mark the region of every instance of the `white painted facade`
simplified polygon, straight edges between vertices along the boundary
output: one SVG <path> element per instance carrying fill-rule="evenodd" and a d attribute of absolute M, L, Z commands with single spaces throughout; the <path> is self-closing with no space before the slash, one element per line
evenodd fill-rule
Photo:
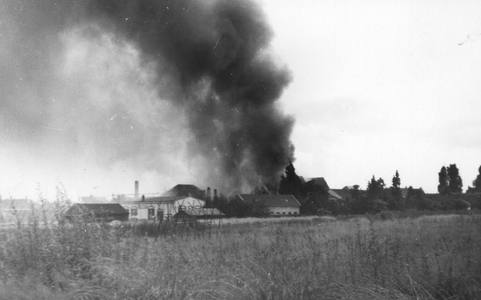
<path fill-rule="evenodd" d="M 269 209 L 272 215 L 298 215 L 299 213 L 299 207 L 269 207 Z"/>
<path fill-rule="evenodd" d="M 159 211 L 162 210 L 164 218 L 172 216 L 178 212 L 180 207 L 184 207 L 185 209 L 194 208 L 203 208 L 206 201 L 191 197 L 178 197 L 174 199 L 171 197 L 157 197 L 152 199 L 146 198 L 145 200 L 127 201 L 123 201 L 119 203 L 127 210 L 129 211 L 129 219 L 146 220 L 158 217 Z"/>

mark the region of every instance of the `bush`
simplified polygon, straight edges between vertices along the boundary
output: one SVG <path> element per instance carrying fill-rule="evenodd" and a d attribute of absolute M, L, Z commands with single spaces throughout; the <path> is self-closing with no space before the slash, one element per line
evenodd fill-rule
<path fill-rule="evenodd" d="M 372 202 L 372 206 L 371 210 L 375 213 L 378 213 L 387 209 L 388 203 L 380 199 L 377 199 Z"/>
<path fill-rule="evenodd" d="M 466 299 L 481 299 L 481 266 L 478 262 L 481 245 L 479 237 L 480 216 L 451 215 L 398 219 L 389 210 L 372 217 L 351 217 L 342 221 L 327 217 L 279 219 L 255 219 L 252 223 L 224 224 L 215 229 L 215 234 L 196 234 L 196 227 L 176 227 L 178 222 L 168 221 L 160 227 L 154 222 L 123 223 L 119 226 L 104 224 L 87 224 L 79 220 L 72 223 L 57 222 L 41 223 L 42 213 L 33 215 L 28 225 L 0 231 L 0 299 L 246 299 L 422 299 L 429 300 Z M 166 238 L 159 240 L 149 237 L 163 230 Z M 57 215 L 61 221 L 62 215 L 60 210 Z M 392 221 L 379 223 L 379 219 Z M 205 226 L 199 220 L 196 225 Z"/>
<path fill-rule="evenodd" d="M 380 215 L 381 220 L 392 220 L 396 217 L 395 216 L 392 212 L 388 211 L 381 211 L 379 215 Z"/>
<path fill-rule="evenodd" d="M 453 205 L 455 210 L 469 210 L 471 207 L 470 203 L 461 199 L 455 199 Z"/>

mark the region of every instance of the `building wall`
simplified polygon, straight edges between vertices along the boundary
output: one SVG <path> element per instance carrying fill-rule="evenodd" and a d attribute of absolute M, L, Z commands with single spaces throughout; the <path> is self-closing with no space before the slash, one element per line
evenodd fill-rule
<path fill-rule="evenodd" d="M 288 214 L 294 215 L 298 215 L 299 213 L 299 207 L 270 207 L 271 214 L 276 215 L 290 215 Z"/>
<path fill-rule="evenodd" d="M 205 201 L 190 197 L 188 197 L 183 199 L 175 201 L 162 202 L 158 201 L 148 201 L 148 198 L 144 201 L 138 201 L 126 203 L 120 203 L 123 207 L 129 211 L 129 218 L 142 220 L 153 219 L 151 214 L 150 218 L 148 213 L 149 209 L 153 209 L 154 217 L 157 217 L 157 210 L 162 209 L 165 218 L 169 215 L 172 216 L 178 212 L 180 207 L 183 206 L 186 208 L 193 207 L 202 207 L 205 205 Z M 135 216 L 132 210 L 137 209 L 137 215 Z"/>

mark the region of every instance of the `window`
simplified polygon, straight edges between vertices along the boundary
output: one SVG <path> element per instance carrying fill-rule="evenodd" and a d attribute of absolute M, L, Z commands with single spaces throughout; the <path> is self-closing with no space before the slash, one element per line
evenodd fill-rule
<path fill-rule="evenodd" d="M 281 213 L 285 215 L 286 213 L 285 212 Z"/>
<path fill-rule="evenodd" d="M 149 219 L 153 219 L 155 216 L 155 208 L 153 207 L 149 207 L 148 210 L 148 217 Z"/>
<path fill-rule="evenodd" d="M 132 207 L 131 210 L 130 214 L 131 218 L 133 217 L 137 217 L 138 212 L 136 207 Z"/>
<path fill-rule="evenodd" d="M 280 212 L 276 212 L 276 214 L 280 214 Z"/>
<path fill-rule="evenodd" d="M 294 214 L 297 214 L 297 212 L 294 212 Z"/>
<path fill-rule="evenodd" d="M 291 215 L 291 212 L 287 213 L 290 215 Z"/>

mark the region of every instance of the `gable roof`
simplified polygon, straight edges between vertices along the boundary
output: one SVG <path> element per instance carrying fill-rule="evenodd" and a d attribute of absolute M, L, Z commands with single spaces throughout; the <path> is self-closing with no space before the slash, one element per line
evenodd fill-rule
<path fill-rule="evenodd" d="M 331 191 L 337 194 L 341 199 L 345 199 L 351 196 L 351 191 L 348 189 L 344 188 L 342 189 L 332 189 L 328 192 L 332 192 Z"/>
<path fill-rule="evenodd" d="M 245 194 L 238 194 L 238 197 L 243 201 L 248 204 L 255 203 L 260 203 L 268 207 L 300 207 L 301 205 L 297 199 L 292 195 L 267 195 Z"/>
<path fill-rule="evenodd" d="M 313 181 L 316 184 L 320 186 L 325 188 L 326 190 L 330 190 L 330 189 L 329 185 L 328 185 L 326 180 L 322 177 L 316 177 L 314 178 L 307 178 L 306 181 L 307 182 Z"/>
<path fill-rule="evenodd" d="M 89 213 L 97 215 L 116 215 L 129 214 L 129 212 L 125 209 L 118 203 L 75 203 L 67 210 L 66 215 L 70 215 L 82 213 Z"/>
<path fill-rule="evenodd" d="M 330 189 L 328 192 L 330 198 L 333 198 L 338 200 L 342 200 L 344 199 L 337 191 L 337 190 Z"/>
<path fill-rule="evenodd" d="M 164 196 L 172 197 L 181 196 L 190 196 L 197 197 L 202 196 L 205 192 L 197 187 L 197 186 L 190 184 L 178 184 L 171 189 L 161 195 Z"/>

